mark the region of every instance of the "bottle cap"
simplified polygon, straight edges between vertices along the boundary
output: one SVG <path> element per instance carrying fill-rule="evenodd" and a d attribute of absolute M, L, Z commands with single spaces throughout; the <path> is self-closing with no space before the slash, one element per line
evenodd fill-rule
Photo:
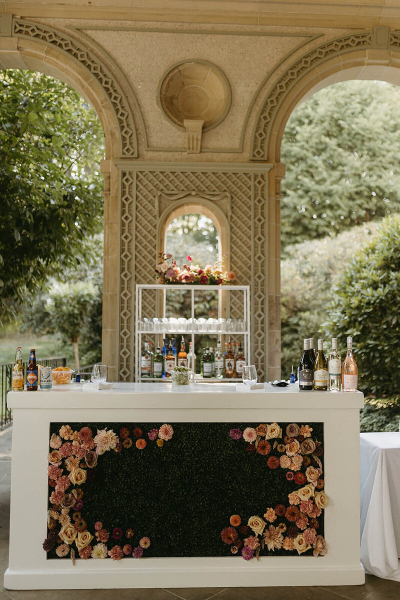
<path fill-rule="evenodd" d="M 348 336 L 347 339 L 347 347 L 352 347 L 352 336 Z"/>
<path fill-rule="evenodd" d="M 310 348 L 310 340 L 307 338 L 308 339 L 304 339 L 304 350 L 309 350 Z"/>
<path fill-rule="evenodd" d="M 318 350 L 323 350 L 323 339 L 318 339 Z"/>
<path fill-rule="evenodd" d="M 332 338 L 332 347 L 333 349 L 337 349 L 337 338 Z"/>

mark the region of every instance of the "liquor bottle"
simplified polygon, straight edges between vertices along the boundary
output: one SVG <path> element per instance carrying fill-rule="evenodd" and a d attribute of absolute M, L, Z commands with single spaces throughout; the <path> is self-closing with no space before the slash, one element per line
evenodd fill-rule
<path fill-rule="evenodd" d="M 188 365 L 188 361 L 187 354 L 185 348 L 185 343 L 184 338 L 182 335 L 181 342 L 181 347 L 180 351 L 178 355 L 178 366 L 182 366 L 187 367 Z"/>
<path fill-rule="evenodd" d="M 235 359 L 234 354 L 231 348 L 231 343 L 229 342 L 225 344 L 227 347 L 224 358 L 224 377 L 227 378 L 234 378 L 235 376 Z"/>
<path fill-rule="evenodd" d="M 214 349 L 213 347 L 209 347 L 208 352 L 209 350 L 209 359 L 212 366 L 212 376 L 214 379 L 215 375 L 215 358 Z"/>
<path fill-rule="evenodd" d="M 21 347 L 17 347 L 16 350 L 15 363 L 13 368 L 12 381 L 12 391 L 24 391 L 24 368 L 22 360 L 22 351 Z"/>
<path fill-rule="evenodd" d="M 313 389 L 314 363 L 311 358 L 309 345 L 311 340 L 307 339 L 304 339 L 304 350 L 299 366 L 299 389 L 302 390 L 309 391 Z"/>
<path fill-rule="evenodd" d="M 175 357 L 172 346 L 172 342 L 170 339 L 168 351 L 165 360 L 165 377 L 167 378 L 171 378 L 172 376 L 172 372 L 175 367 Z"/>
<path fill-rule="evenodd" d="M 212 376 L 212 358 L 209 353 L 207 348 L 203 348 L 202 364 L 202 368 L 203 378 L 211 378 Z"/>
<path fill-rule="evenodd" d="M 292 367 L 290 375 L 290 383 L 295 383 L 296 381 L 296 377 L 294 371 L 293 364 Z"/>
<path fill-rule="evenodd" d="M 347 339 L 347 354 L 342 366 L 342 388 L 344 392 L 353 392 L 357 391 L 358 383 L 358 370 L 356 362 L 353 356 L 352 342 L 352 338 L 350 335 Z"/>
<path fill-rule="evenodd" d="M 165 360 L 168 353 L 168 339 L 164 337 L 163 342 L 164 344 L 161 352 L 163 357 L 163 377 L 165 377 Z"/>
<path fill-rule="evenodd" d="M 35 349 L 31 349 L 30 354 L 29 363 L 27 367 L 27 391 L 37 391 L 38 387 L 38 369 L 36 361 Z"/>
<path fill-rule="evenodd" d="M 188 362 L 188 366 L 192 373 L 192 378 L 193 380 L 196 373 L 196 356 L 194 352 L 192 341 L 190 341 L 189 345 Z"/>
<path fill-rule="evenodd" d="M 162 378 L 163 374 L 164 364 L 164 359 L 160 349 L 160 346 L 158 346 L 156 352 L 153 357 L 153 377 L 157 379 Z"/>
<path fill-rule="evenodd" d="M 242 346 L 243 345 L 239 344 L 238 353 L 237 351 L 236 360 L 236 377 L 239 378 L 243 378 L 243 374 L 244 366 L 246 365 L 246 361 L 243 352 Z"/>
<path fill-rule="evenodd" d="M 310 345 L 309 352 L 314 363 L 317 355 L 316 349 L 315 351 L 314 347 L 314 338 L 309 338 Z"/>
<path fill-rule="evenodd" d="M 324 355 L 323 348 L 323 340 L 318 338 L 318 349 L 314 365 L 314 389 L 320 391 L 327 391 L 328 387 L 329 374 L 328 373 L 328 365 L 327 360 Z"/>
<path fill-rule="evenodd" d="M 332 338 L 332 349 L 329 355 L 328 369 L 329 371 L 329 387 L 330 391 L 335 392 L 340 392 L 341 388 L 341 358 L 338 352 L 337 347 L 337 338 Z"/>
<path fill-rule="evenodd" d="M 217 348 L 215 356 L 215 374 L 216 378 L 221 379 L 224 377 L 224 357 L 221 351 L 221 342 L 219 339 L 217 342 Z"/>
<path fill-rule="evenodd" d="M 152 353 L 149 347 L 149 342 L 145 338 L 144 345 L 144 350 L 142 351 L 141 364 L 141 378 L 152 378 L 153 375 L 152 370 Z"/>
<path fill-rule="evenodd" d="M 176 338 L 172 338 L 172 350 L 174 355 L 175 365 L 176 367 L 177 363 L 178 353 L 176 346 Z"/>

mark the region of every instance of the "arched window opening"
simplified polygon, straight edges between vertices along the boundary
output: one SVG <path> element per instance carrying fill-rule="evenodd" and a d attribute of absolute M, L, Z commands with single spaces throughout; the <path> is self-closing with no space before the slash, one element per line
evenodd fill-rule
<path fill-rule="evenodd" d="M 214 265 L 217 261 L 221 259 L 220 252 L 220 241 L 217 229 L 210 217 L 201 214 L 189 213 L 177 217 L 171 221 L 166 230 L 166 236 L 165 241 L 166 253 L 170 253 L 177 261 L 179 265 L 187 262 L 187 256 L 190 255 L 194 262 L 202 268 L 208 264 Z"/>

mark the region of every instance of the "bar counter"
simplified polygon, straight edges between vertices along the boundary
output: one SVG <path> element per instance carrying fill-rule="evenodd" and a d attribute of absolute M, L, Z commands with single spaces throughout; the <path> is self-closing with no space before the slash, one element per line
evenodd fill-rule
<path fill-rule="evenodd" d="M 10 550 L 9 567 L 5 573 L 4 584 L 7 589 L 58 589 L 218 587 L 328 585 L 355 585 L 364 583 L 365 577 L 360 562 L 359 489 L 359 411 L 364 405 L 362 393 L 300 392 L 296 384 L 286 388 L 266 387 L 250 391 L 236 391 L 234 384 L 205 383 L 180 386 L 163 383 L 115 383 L 111 390 L 83 391 L 81 385 L 58 386 L 49 391 L 8 393 L 8 407 L 13 410 L 13 427 Z M 308 424 L 314 424 L 314 431 L 321 431 L 319 444 L 323 451 L 323 477 L 329 502 L 322 521 L 327 548 L 327 555 L 315 556 L 311 551 L 303 554 L 292 551 L 285 553 L 280 543 L 251 560 L 243 560 L 240 546 L 237 557 L 230 554 L 230 547 L 221 543 L 221 530 L 230 526 L 230 515 L 237 517 L 233 501 L 225 522 L 210 535 L 210 555 L 196 548 L 195 525 L 190 523 L 190 512 L 185 511 L 193 551 L 174 549 L 173 556 L 166 554 L 170 537 L 152 535 L 152 547 L 139 560 L 129 557 L 118 560 L 83 560 L 78 553 L 75 561 L 46 554 L 41 545 L 46 537 L 49 506 L 48 456 L 50 435 L 62 424 L 73 426 L 92 425 L 94 437 L 99 423 L 111 429 L 118 424 L 117 436 L 125 428 L 129 432 L 136 424 L 145 441 L 127 450 L 123 447 L 121 456 L 132 456 L 132 471 L 140 467 L 140 461 L 157 455 L 156 442 L 164 459 L 177 453 L 177 467 L 188 458 L 179 448 L 180 434 L 186 425 L 191 428 L 193 443 L 201 450 L 201 442 L 196 442 L 196 430 L 209 436 L 219 453 L 205 456 L 204 474 L 211 477 L 213 468 L 226 468 L 227 474 L 234 466 L 232 456 L 256 466 L 254 473 L 260 487 L 260 474 L 265 473 L 265 497 L 259 499 L 260 492 L 249 491 L 248 510 L 242 517 L 243 525 L 255 515 L 259 515 L 267 531 L 272 521 L 264 518 L 268 513 L 271 482 L 289 480 L 280 473 L 278 457 L 267 463 L 278 450 L 285 454 L 284 444 L 294 439 L 286 437 L 288 424 L 296 424 L 306 432 Z M 255 445 L 248 436 L 260 426 L 273 427 L 263 442 L 265 458 L 260 453 L 258 432 Z M 151 431 L 160 431 L 163 424 L 172 424 L 174 437 L 165 435 L 166 442 L 155 441 Z M 187 478 L 180 475 L 185 492 L 196 496 L 186 461 Z M 218 460 L 227 462 L 225 446 L 228 450 L 231 464 L 219 464 Z M 312 433 L 306 433 L 296 443 L 298 447 Z M 215 510 L 217 515 L 221 504 L 216 495 Z M 157 426 L 146 434 L 146 423 Z M 171 508 L 171 523 L 176 517 L 176 508 Z M 273 431 L 276 424 L 282 429 L 281 435 Z M 218 434 L 215 440 L 210 434 L 212 427 Z M 182 495 L 184 490 L 177 490 L 177 503 Z M 282 501 L 288 504 L 286 488 Z M 156 502 L 153 490 L 149 503 Z M 109 452 L 110 461 L 118 454 Z M 238 482 L 238 495 L 244 493 Z M 91 484 L 87 482 L 81 487 L 86 490 Z M 84 519 L 87 505 L 81 510 Z M 90 494 L 82 498 L 89 503 Z M 303 459 L 308 451 L 302 450 Z"/>

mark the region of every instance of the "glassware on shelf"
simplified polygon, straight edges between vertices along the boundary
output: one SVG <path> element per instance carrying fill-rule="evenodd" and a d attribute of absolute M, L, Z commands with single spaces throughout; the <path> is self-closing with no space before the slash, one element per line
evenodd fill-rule
<path fill-rule="evenodd" d="M 256 368 L 253 364 L 249 366 L 244 366 L 243 371 L 243 380 L 244 384 L 248 385 L 252 385 L 257 383 L 257 373 Z"/>
<path fill-rule="evenodd" d="M 138 319 L 138 331 L 144 333 L 189 333 L 193 332 L 208 333 L 246 333 L 246 322 L 244 319 L 204 318 L 177 318 L 173 317 L 165 318 L 145 318 Z"/>

